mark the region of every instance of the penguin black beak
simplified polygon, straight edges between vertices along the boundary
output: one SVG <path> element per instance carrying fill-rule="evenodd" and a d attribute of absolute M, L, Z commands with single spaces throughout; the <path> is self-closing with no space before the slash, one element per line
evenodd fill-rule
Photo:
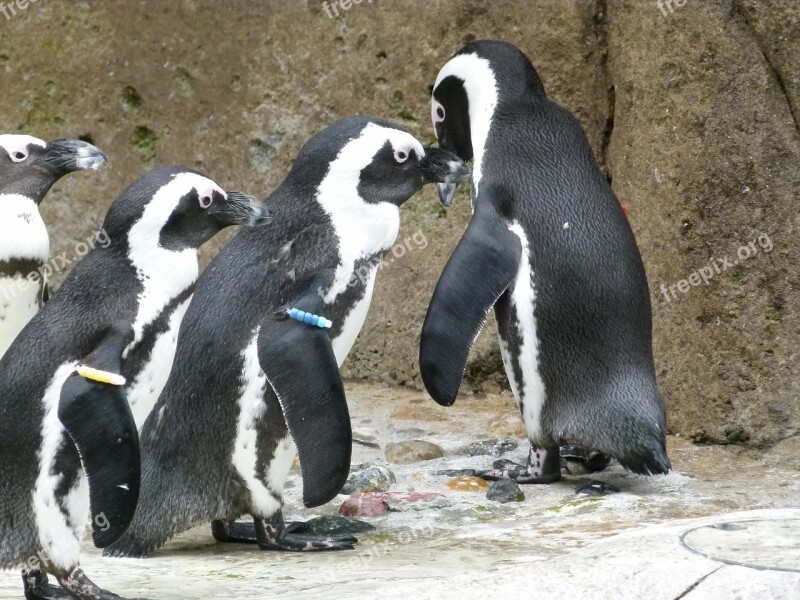
<path fill-rule="evenodd" d="M 450 207 L 459 182 L 469 181 L 471 173 L 465 162 L 455 154 L 445 149 L 432 147 L 425 147 L 425 156 L 420 162 L 419 167 L 422 172 L 425 183 L 436 183 L 437 191 L 443 206 Z"/>
<path fill-rule="evenodd" d="M 209 209 L 209 213 L 223 225 L 235 225 L 258 226 L 265 225 L 271 222 L 273 216 L 263 203 L 255 198 L 240 192 L 232 191 L 227 193 L 227 199 L 222 202 L 215 202 Z"/>
<path fill-rule="evenodd" d="M 37 160 L 37 164 L 42 166 L 55 175 L 61 176 L 74 171 L 88 169 L 95 170 L 107 162 L 107 157 L 100 149 L 93 145 L 80 140 L 58 139 L 48 143 L 42 156 Z"/>

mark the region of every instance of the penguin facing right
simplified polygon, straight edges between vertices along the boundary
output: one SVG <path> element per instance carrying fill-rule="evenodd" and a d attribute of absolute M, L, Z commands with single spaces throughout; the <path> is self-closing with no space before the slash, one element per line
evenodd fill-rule
<path fill-rule="evenodd" d="M 455 401 L 472 344 L 494 306 L 504 367 L 522 416 L 531 446 L 526 466 L 498 460 L 486 478 L 510 477 L 521 483 L 548 483 L 560 479 L 559 444 L 577 444 L 612 456 L 625 468 L 639 474 L 666 474 L 671 467 L 666 452 L 666 420 L 664 403 L 657 386 L 653 361 L 651 304 L 645 270 L 633 233 L 614 193 L 599 168 L 580 124 L 569 112 L 548 99 L 542 83 L 528 57 L 511 44 L 497 41 L 474 41 L 457 52 L 440 70 L 432 93 L 432 119 L 440 145 L 473 162 L 472 192 L 473 218 L 444 269 L 431 300 L 421 333 L 420 366 L 422 379 L 433 400 L 446 407 Z M 438 186 L 443 205 L 449 206 L 455 191 L 455 185 Z"/>
<path fill-rule="evenodd" d="M 198 281 L 195 293 L 181 324 L 173 367 L 160 398 L 141 429 L 142 478 L 140 504 L 129 529 L 103 553 L 114 556 L 147 556 L 172 537 L 196 525 L 211 523 L 217 540 L 256 543 L 262 550 L 309 551 L 350 549 L 356 540 L 350 536 L 315 536 L 283 522 L 283 487 L 296 453 L 299 457 L 303 482 L 303 504 L 312 508 L 335 498 L 349 475 L 351 450 L 351 423 L 339 370 L 366 319 L 380 261 L 394 243 L 400 224 L 399 207 L 427 183 L 465 181 L 470 174 L 464 162 L 448 151 L 425 147 L 407 132 L 381 119 L 353 117 L 336 122 L 305 143 L 286 178 L 266 201 L 275 216 L 275 226 L 243 230 L 213 260 Z M 251 515 L 255 522 L 235 523 L 242 515 Z"/>
<path fill-rule="evenodd" d="M 0 359 L 25 325 L 39 309 L 46 298 L 47 292 L 46 271 L 40 268 L 49 260 L 49 236 L 38 209 L 41 202 L 54 183 L 67 174 L 82 169 L 97 169 L 107 161 L 106 156 L 96 147 L 83 141 L 62 139 L 47 142 L 31 136 L 12 134 L 0 134 Z"/>
<path fill-rule="evenodd" d="M 52 299 L 38 312 L 18 336 L 0 362 L 0 546 L 0 568 L 20 569 L 26 598 L 48 599 L 119 600 L 119 596 L 95 586 L 79 566 L 80 542 L 91 512 L 94 544 L 102 548 L 120 536 L 131 521 L 139 494 L 140 464 L 137 428 L 125 391 L 135 391 L 141 374 L 155 361 L 170 366 L 171 356 L 152 350 L 174 334 L 166 326 L 190 293 L 198 274 L 197 248 L 225 227 L 235 224 L 260 225 L 272 218 L 261 202 L 237 192 L 225 192 L 213 181 L 195 171 L 176 166 L 152 170 L 133 182 L 112 204 L 103 223 L 110 244 L 95 247 L 76 265 Z M 49 584 L 48 574 L 56 576 L 59 586 Z M 133 385 L 122 389 L 126 379 Z"/>

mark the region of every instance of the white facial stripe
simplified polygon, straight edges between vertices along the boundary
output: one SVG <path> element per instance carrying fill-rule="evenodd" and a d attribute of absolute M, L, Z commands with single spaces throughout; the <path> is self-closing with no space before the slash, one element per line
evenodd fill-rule
<path fill-rule="evenodd" d="M 406 132 L 369 123 L 359 137 L 347 143 L 330 166 L 328 173 L 319 186 L 316 200 L 330 217 L 339 240 L 339 250 L 340 260 L 333 284 L 324 297 L 326 303 L 333 303 L 338 295 L 346 290 L 357 261 L 388 249 L 393 244 L 399 229 L 399 211 L 397 206 L 386 203 L 370 204 L 358 195 L 358 188 L 361 171 L 368 166 L 388 140 L 395 151 L 404 148 L 415 151 L 419 157 L 424 157 L 424 149 L 416 139 Z"/>
<path fill-rule="evenodd" d="M 185 172 L 176 175 L 156 192 L 145 208 L 142 216 L 132 227 L 128 235 L 129 250 L 128 257 L 137 270 L 137 276 L 143 283 L 144 289 L 139 298 L 139 309 L 134 325 L 134 339 L 125 351 L 124 357 L 132 346 L 141 340 L 145 326 L 153 320 L 169 302 L 190 286 L 198 277 L 197 251 L 191 247 L 181 251 L 171 251 L 159 246 L 160 233 L 183 196 L 195 188 L 200 196 L 209 195 L 215 191 L 226 195 L 212 180 L 197 174 Z"/>
<path fill-rule="evenodd" d="M 39 260 L 42 264 L 49 259 L 49 239 L 47 231 L 36 204 L 31 198 L 17 194 L 0 194 L 0 261 L 5 261 L 17 258 Z"/>
<path fill-rule="evenodd" d="M 9 157 L 14 162 L 20 162 L 24 160 L 28 157 L 28 145 L 36 145 L 45 148 L 47 143 L 42 140 L 28 135 L 6 134 L 0 134 L 0 146 L 5 150 Z M 19 154 L 25 155 L 23 159 L 14 155 Z"/>
<path fill-rule="evenodd" d="M 475 54 L 462 54 L 453 58 L 442 68 L 437 77 L 434 89 L 448 76 L 454 76 L 463 81 L 468 98 L 470 125 L 474 158 L 472 177 L 475 195 L 477 195 L 479 183 L 482 176 L 482 159 L 494 112 L 497 105 L 498 95 L 497 82 L 488 60 L 479 57 Z"/>

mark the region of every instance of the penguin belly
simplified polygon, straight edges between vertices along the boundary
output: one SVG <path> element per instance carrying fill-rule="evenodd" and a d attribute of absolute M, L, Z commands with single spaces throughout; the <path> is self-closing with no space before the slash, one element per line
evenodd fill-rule
<path fill-rule="evenodd" d="M 4 355 L 11 344 L 30 319 L 37 313 L 40 307 L 44 282 L 40 280 L 33 282 L 23 276 L 0 276 L 0 358 Z"/>
<path fill-rule="evenodd" d="M 55 372 L 41 400 L 44 414 L 41 426 L 41 445 L 38 452 L 38 473 L 32 496 L 33 515 L 42 555 L 57 569 L 68 572 L 79 560 L 80 542 L 88 520 L 89 510 L 89 495 L 88 482 L 84 474 L 76 451 L 58 416 L 58 408 L 63 384 L 78 364 L 71 361 L 62 364 Z M 70 484 L 65 492 L 62 488 L 65 482 Z"/>
<path fill-rule="evenodd" d="M 191 296 L 178 304 L 166 319 L 167 325 L 165 330 L 154 335 L 155 339 L 152 343 L 152 348 L 137 371 L 127 391 L 127 398 L 139 432 L 145 421 L 152 410 L 168 379 L 176 352 L 178 334 L 181 322 L 191 300 Z"/>
<path fill-rule="evenodd" d="M 520 410 L 529 440 L 536 445 L 552 445 L 550 433 L 545 430 L 542 423 L 543 410 L 546 399 L 546 390 L 540 371 L 540 355 L 535 314 L 536 302 L 536 291 L 534 286 L 528 239 L 523 228 L 515 221 L 509 228 L 520 240 L 522 247 L 519 270 L 512 284 L 495 304 L 495 312 L 497 323 L 500 349 L 505 371 L 513 394 Z"/>

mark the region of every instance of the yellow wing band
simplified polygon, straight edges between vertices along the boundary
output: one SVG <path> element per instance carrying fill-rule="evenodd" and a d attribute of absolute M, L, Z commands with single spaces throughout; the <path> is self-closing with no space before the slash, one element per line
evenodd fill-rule
<path fill-rule="evenodd" d="M 76 372 L 83 377 L 90 380 L 117 386 L 124 386 L 126 383 L 126 379 L 121 375 L 89 367 L 85 365 L 78 365 L 76 368 Z"/>

